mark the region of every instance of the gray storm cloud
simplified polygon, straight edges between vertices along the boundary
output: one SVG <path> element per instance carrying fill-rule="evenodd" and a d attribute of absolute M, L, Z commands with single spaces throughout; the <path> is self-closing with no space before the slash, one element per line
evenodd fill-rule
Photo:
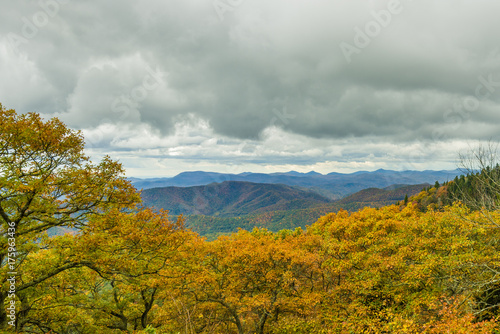
<path fill-rule="evenodd" d="M 500 110 L 500 56 L 498 41 L 500 3 L 486 0 L 474 1 L 378 1 L 287 1 L 281 0 L 223 1 L 157 1 L 139 2 L 128 0 L 74 2 L 60 0 L 6 1 L 1 4 L 0 37 L 0 102 L 21 112 L 35 111 L 59 117 L 73 127 L 93 131 L 103 124 L 112 124 L 126 129 L 147 128 L 161 137 L 174 136 L 177 123 L 195 119 L 207 125 L 219 141 L 264 143 L 267 129 L 280 128 L 290 136 L 299 136 L 305 144 L 318 145 L 315 140 L 331 140 L 340 146 L 342 140 L 363 140 L 384 143 L 440 142 L 450 140 L 497 139 Z M 101 145 L 112 145 L 110 139 Z"/>

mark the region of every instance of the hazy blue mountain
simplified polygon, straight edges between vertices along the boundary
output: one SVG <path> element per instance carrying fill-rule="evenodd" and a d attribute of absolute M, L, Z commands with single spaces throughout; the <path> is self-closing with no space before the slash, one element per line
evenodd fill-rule
<path fill-rule="evenodd" d="M 427 183 L 432 184 L 436 181 L 442 182 L 454 179 L 455 175 L 460 175 L 460 170 L 440 171 L 394 171 L 381 169 L 371 172 L 363 171 L 347 174 L 333 172 L 326 175 L 315 172 L 301 173 L 293 171 L 285 173 L 274 173 L 270 174 L 256 173 L 229 174 L 210 172 L 183 172 L 171 178 L 137 179 L 131 179 L 132 183 L 139 189 L 174 186 L 179 187 L 186 187 L 206 185 L 213 183 L 221 183 L 225 181 L 242 181 L 255 183 L 282 184 L 304 188 L 310 188 L 315 189 L 324 196 L 334 199 L 346 196 L 367 188 L 384 188 L 396 184 L 410 185 Z"/>

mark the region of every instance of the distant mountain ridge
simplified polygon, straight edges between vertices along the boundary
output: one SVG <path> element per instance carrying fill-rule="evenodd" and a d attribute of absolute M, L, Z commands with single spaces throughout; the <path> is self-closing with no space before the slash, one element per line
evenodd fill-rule
<path fill-rule="evenodd" d="M 302 173 L 292 171 L 284 173 L 273 173 L 269 174 L 257 173 L 226 174 L 222 173 L 197 171 L 193 172 L 184 172 L 170 178 L 160 178 L 144 179 L 130 178 L 132 184 L 139 189 L 144 189 L 173 186 L 180 187 L 186 187 L 207 185 L 213 183 L 221 183 L 225 181 L 239 181 L 256 183 L 279 184 L 304 188 L 316 188 L 317 192 L 332 199 L 339 199 L 348 195 L 367 188 L 384 188 L 396 184 L 410 185 L 427 183 L 432 184 L 436 181 L 443 182 L 451 180 L 462 173 L 458 170 L 424 171 L 393 171 L 380 169 L 372 172 L 363 171 L 347 174 L 333 172 L 325 175 L 314 172 Z"/>

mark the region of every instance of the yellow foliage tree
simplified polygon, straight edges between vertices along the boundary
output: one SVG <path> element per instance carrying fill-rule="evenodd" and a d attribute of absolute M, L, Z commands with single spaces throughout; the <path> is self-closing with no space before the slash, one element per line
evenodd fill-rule
<path fill-rule="evenodd" d="M 25 330 L 45 332 L 52 330 L 65 331 L 67 327 L 80 328 L 89 320 L 103 332 L 103 328 L 124 330 L 146 328 L 151 321 L 161 277 L 171 275 L 179 247 L 192 235 L 182 229 L 182 218 L 172 224 L 165 212 L 158 213 L 139 207 L 140 195 L 123 176 L 123 170 L 120 164 L 106 157 L 96 166 L 83 154 L 84 142 L 81 133 L 69 129 L 56 118 L 45 121 L 37 114 L 18 115 L 14 110 L 7 110 L 0 105 L 0 219 L 2 234 L 0 238 L 1 285 L 0 298 L 5 307 L 0 308 L 0 330 Z M 65 236 L 49 236 L 53 232 L 59 234 L 70 231 Z"/>

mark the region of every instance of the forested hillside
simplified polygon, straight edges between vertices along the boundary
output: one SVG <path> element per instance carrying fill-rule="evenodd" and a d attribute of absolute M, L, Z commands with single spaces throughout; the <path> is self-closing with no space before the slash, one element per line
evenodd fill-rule
<path fill-rule="evenodd" d="M 277 184 L 264 184 L 234 181 L 226 181 L 221 183 L 214 183 L 205 186 L 187 187 L 171 187 L 147 189 L 142 191 L 141 196 L 146 205 L 167 210 L 173 215 L 183 214 L 188 215 L 195 214 L 225 216 L 227 217 L 280 210 L 302 209 L 320 205 L 331 202 L 331 200 L 311 191 L 302 190 L 289 186 Z"/>
<path fill-rule="evenodd" d="M 500 166 L 497 164 L 493 167 L 479 163 L 479 168 L 465 168 L 464 173 L 453 180 L 442 184 L 436 181 L 433 187 L 429 186 L 424 188 L 421 192 L 411 197 L 402 204 L 406 204 L 410 202 L 417 206 L 421 211 L 434 210 L 441 210 L 457 201 L 464 203 L 470 208 L 474 210 L 481 211 L 495 210 L 499 209 L 500 199 Z M 478 148 L 481 152 L 477 153 L 483 157 L 497 155 L 490 151 L 486 152 L 484 148 Z"/>
<path fill-rule="evenodd" d="M 108 157 L 95 164 L 83 153 L 84 141 L 81 133 L 70 129 L 57 119 L 44 120 L 37 114 L 19 115 L 0 106 L 0 225 L 3 233 L 0 239 L 0 296 L 4 306 L 0 310 L 0 331 L 7 333 L 190 333 L 280 333 L 499 333 L 500 213 L 497 206 L 498 180 L 474 174 L 467 175 L 473 196 L 455 197 L 455 205 L 422 210 L 410 199 L 403 204 L 326 214 L 306 229 L 284 229 L 274 232 L 261 228 L 242 230 L 209 242 L 184 226 L 182 218 L 174 222 L 167 213 L 142 207 L 139 192 L 125 179 L 122 165 Z M 53 227 L 70 228 L 75 232 L 49 236 L 47 232 Z M 468 203 L 487 203 L 491 206 L 467 207 Z"/>
<path fill-rule="evenodd" d="M 284 210 L 271 210 L 261 213 L 255 212 L 244 215 L 228 215 L 224 217 L 209 215 L 188 215 L 184 216 L 186 226 L 203 236 L 207 236 L 210 240 L 219 235 L 235 232 L 240 228 L 251 230 L 255 227 L 265 228 L 275 232 L 284 229 L 293 229 L 297 227 L 305 228 L 311 225 L 324 215 L 331 212 L 336 212 L 342 209 L 349 211 L 356 211 L 361 208 L 368 207 L 378 208 L 404 200 L 405 196 L 411 196 L 419 193 L 427 184 L 422 185 L 404 186 L 399 186 L 394 189 L 382 189 L 374 188 L 366 189 L 337 201 L 325 204 L 311 203 L 311 207 L 301 208 L 291 208 Z M 153 206 L 149 200 L 143 196 L 144 203 L 148 206 Z"/>

